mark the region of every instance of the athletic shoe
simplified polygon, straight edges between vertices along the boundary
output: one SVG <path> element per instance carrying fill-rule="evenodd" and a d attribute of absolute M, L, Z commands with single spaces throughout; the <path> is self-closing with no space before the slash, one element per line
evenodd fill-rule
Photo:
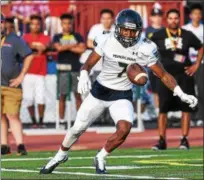
<path fill-rule="evenodd" d="M 158 142 L 158 144 L 157 144 L 151 148 L 153 149 L 151 150 L 166 150 L 167 149 L 167 145 L 165 139 L 162 137 L 161 136 Z"/>
<path fill-rule="evenodd" d="M 188 150 L 190 149 L 189 143 L 186 137 L 183 137 L 181 140 L 181 141 L 179 149 Z"/>
<path fill-rule="evenodd" d="M 97 157 L 95 157 L 94 162 L 94 163 L 96 170 L 96 174 L 107 174 L 106 168 L 105 165 L 105 160 L 103 159 L 101 159 Z"/>
<path fill-rule="evenodd" d="M 40 174 L 48 174 L 52 173 L 55 168 L 60 164 L 66 162 L 68 159 L 68 155 L 62 155 L 57 153 L 56 156 L 49 161 L 46 166 L 45 166 L 40 170 Z"/>
<path fill-rule="evenodd" d="M 10 147 L 7 145 L 1 145 L 1 155 L 4 155 L 11 154 Z"/>
<path fill-rule="evenodd" d="M 27 152 L 24 144 L 20 144 L 19 146 L 18 144 L 17 151 L 17 156 L 27 155 Z"/>

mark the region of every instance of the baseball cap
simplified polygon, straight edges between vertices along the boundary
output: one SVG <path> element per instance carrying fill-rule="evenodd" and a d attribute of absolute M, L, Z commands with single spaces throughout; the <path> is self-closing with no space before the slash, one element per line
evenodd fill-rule
<path fill-rule="evenodd" d="M 163 15 L 163 11 L 162 10 L 157 8 L 153 8 L 151 12 L 151 16 L 156 16 L 157 15 L 162 16 Z"/>

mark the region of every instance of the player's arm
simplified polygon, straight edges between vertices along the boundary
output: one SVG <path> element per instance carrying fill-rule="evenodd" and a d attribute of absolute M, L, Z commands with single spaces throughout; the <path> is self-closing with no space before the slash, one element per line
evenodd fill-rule
<path fill-rule="evenodd" d="M 174 77 L 166 71 L 160 62 L 158 61 L 157 63 L 149 67 L 157 77 L 161 79 L 161 80 L 169 89 L 173 91 L 175 96 L 177 96 L 184 102 L 188 103 L 191 108 L 192 106 L 192 108 L 196 106 L 198 102 L 198 100 L 193 96 L 185 94 L 182 90 L 178 85 Z"/>
<path fill-rule="evenodd" d="M 91 89 L 91 82 L 89 77 L 89 73 L 93 66 L 100 60 L 103 55 L 104 57 L 104 52 L 103 47 L 104 49 L 104 43 L 106 39 L 104 39 L 104 36 L 102 36 L 94 40 L 94 47 L 95 47 L 93 51 L 89 56 L 87 60 L 84 65 L 83 65 L 81 69 L 79 81 L 78 86 L 78 92 L 81 94 L 83 94 Z"/>
<path fill-rule="evenodd" d="M 100 60 L 101 56 L 94 51 L 89 55 L 89 56 L 87 60 L 83 66 L 82 66 L 81 70 L 86 70 L 87 72 L 91 72 L 90 71 L 95 64 Z"/>
<path fill-rule="evenodd" d="M 93 66 L 100 60 L 101 56 L 94 51 L 93 51 L 88 58 L 88 59 L 82 67 L 81 69 L 78 85 L 78 93 L 83 94 L 84 94 L 90 90 L 91 88 L 91 82 L 89 77 L 89 73 Z"/>
<path fill-rule="evenodd" d="M 166 71 L 161 63 L 158 61 L 157 63 L 151 66 L 150 67 L 150 68 L 158 78 L 162 79 L 161 80 L 170 90 L 174 91 L 174 90 L 177 85 L 177 83 L 173 76 Z"/>

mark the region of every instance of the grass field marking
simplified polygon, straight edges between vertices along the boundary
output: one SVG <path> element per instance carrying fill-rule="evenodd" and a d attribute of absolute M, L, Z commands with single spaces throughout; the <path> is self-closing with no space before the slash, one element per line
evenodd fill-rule
<path fill-rule="evenodd" d="M 74 172 L 67 172 L 53 171 L 53 174 L 60 174 L 75 175 L 88 176 L 107 177 L 120 178 L 137 179 L 153 179 L 170 180 L 184 180 L 184 178 L 170 177 L 166 178 L 162 177 L 143 176 L 136 176 L 126 175 L 110 174 L 105 174 L 101 175 L 93 173 Z M 28 172 L 33 173 L 39 173 L 39 171 L 34 170 L 18 169 L 10 169 L 2 168 L 1 171 L 4 172 L 15 172 L 30 173 Z"/>
<path fill-rule="evenodd" d="M 169 159 L 161 160 L 153 159 L 155 160 L 150 161 L 152 160 L 140 160 L 134 161 L 132 162 L 147 164 L 164 164 L 174 166 L 188 166 L 201 167 L 204 165 L 202 164 L 198 164 L 182 163 L 178 161 L 180 160 L 173 159 Z M 203 159 L 181 159 L 184 161 L 194 161 L 199 160 L 199 161 Z"/>
<path fill-rule="evenodd" d="M 148 158 L 166 156 L 171 156 L 169 155 L 164 155 L 159 154 L 157 155 L 130 155 L 114 156 L 109 156 L 106 158 L 110 159 L 114 159 L 117 158 L 115 159 L 122 158 L 120 159 L 125 158 Z M 47 158 L 9 158 L 1 159 L 2 162 L 15 161 L 34 161 L 45 160 L 49 160 L 53 157 L 49 157 Z M 69 160 L 79 160 L 88 159 L 92 159 L 95 157 L 93 156 L 89 157 L 70 157 Z"/>

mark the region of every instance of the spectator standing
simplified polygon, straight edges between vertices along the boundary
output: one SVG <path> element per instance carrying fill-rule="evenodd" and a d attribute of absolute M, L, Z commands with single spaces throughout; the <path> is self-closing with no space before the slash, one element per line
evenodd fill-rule
<path fill-rule="evenodd" d="M 199 4 L 194 4 L 193 6 L 192 4 L 190 16 L 191 22 L 187 24 L 184 26 L 182 27 L 185 29 L 192 32 L 193 33 L 199 38 L 203 45 L 203 41 L 204 27 L 202 23 L 201 24 L 202 16 L 202 6 Z M 197 120 L 198 118 L 197 125 L 199 126 L 203 124 L 204 118 L 204 83 L 200 83 L 204 81 L 204 60 L 203 60 L 196 74 L 195 79 L 197 87 L 198 93 L 198 107 Z M 193 64 L 194 62 L 195 64 L 198 53 L 194 48 L 190 48 L 189 55 L 192 62 Z"/>
<path fill-rule="evenodd" d="M 151 39 L 157 44 L 159 51 L 161 55 L 161 62 L 166 70 L 171 74 L 172 74 L 177 81 L 179 85 L 186 93 L 194 95 L 194 78 L 192 77 L 199 67 L 201 63 L 203 56 L 203 49 L 202 45 L 200 41 L 192 32 L 179 28 L 179 21 L 180 15 L 179 11 L 175 9 L 172 9 L 167 12 L 167 21 L 168 27 L 157 32 L 153 34 Z M 163 86 L 161 82 L 158 84 L 159 106 L 160 111 L 158 121 L 159 136 L 160 136 L 159 142 L 152 148 L 158 150 L 163 150 L 167 148 L 165 137 L 166 137 L 166 132 L 167 112 L 177 110 L 181 110 L 182 112 L 181 127 L 182 125 L 182 137 L 180 145 L 180 149 L 189 149 L 188 136 L 190 124 L 190 113 L 192 110 L 186 103 L 182 103 L 177 97 L 173 96 L 173 93 Z M 194 47 L 198 52 L 196 63 L 192 64 L 188 57 L 189 47 Z"/>
<path fill-rule="evenodd" d="M 165 28 L 162 25 L 162 20 L 163 12 L 162 10 L 157 8 L 153 8 L 151 12 L 150 21 L 151 25 L 147 27 L 145 33 L 146 37 L 151 39 L 152 35 L 156 32 L 162 29 L 163 28 Z"/>
<path fill-rule="evenodd" d="M 94 47 L 94 41 L 96 37 L 102 35 L 102 34 L 111 33 L 109 32 L 114 31 L 115 27 L 113 23 L 114 21 L 114 14 L 112 10 L 108 9 L 102 9 L 100 13 L 100 24 L 96 24 L 92 26 L 89 32 L 87 40 L 87 46 L 89 49 L 93 49 Z M 100 72 L 102 67 L 102 60 L 100 60 L 93 68 L 93 74 L 92 76 L 94 82 L 96 78 Z"/>
<path fill-rule="evenodd" d="M 15 31 L 14 26 L 14 18 L 10 17 L 8 18 L 6 18 L 5 21 L 5 28 L 7 32 L 5 33 L 8 34 L 11 32 L 14 32 Z"/>
<path fill-rule="evenodd" d="M 81 97 L 79 93 L 77 91 L 77 84 L 78 82 L 77 77 L 79 76 L 80 66 L 81 66 L 79 60 L 80 56 L 85 50 L 85 46 L 84 41 L 82 37 L 79 33 L 75 33 L 73 29 L 73 21 L 74 19 L 72 15 L 68 14 L 62 14 L 60 18 L 61 19 L 62 33 L 58 34 L 55 35 L 53 39 L 54 48 L 57 50 L 58 54 L 58 59 L 57 63 L 63 65 L 63 64 L 70 65 L 71 69 L 71 86 L 75 96 L 77 110 L 78 110 L 81 104 Z M 65 113 L 65 104 L 68 91 L 68 81 L 67 72 L 62 71 L 60 72 L 59 73 L 59 91 L 60 95 L 59 104 L 59 111 L 60 123 L 63 123 L 68 122 L 64 120 Z"/>
<path fill-rule="evenodd" d="M 23 142 L 23 138 L 22 125 L 19 116 L 20 107 L 22 98 L 21 84 L 33 58 L 32 52 L 31 50 L 22 39 L 18 37 L 15 33 L 6 31 L 5 28 L 4 16 L 1 13 L 1 153 L 2 155 L 11 153 L 10 148 L 8 144 L 8 121 L 10 126 L 10 129 L 15 139 L 17 146 L 17 155 L 26 155 L 27 153 Z M 19 57 L 24 59 L 23 67 L 20 69 L 19 61 Z"/>
<path fill-rule="evenodd" d="M 29 111 L 30 116 L 32 120 L 33 125 L 32 126 L 33 128 L 37 128 L 37 124 L 35 114 L 35 103 L 37 104 L 39 117 L 39 127 L 42 128 L 44 127 L 43 122 L 45 107 L 45 95 L 46 97 L 45 90 L 46 90 L 45 83 L 45 77 L 47 73 L 47 58 L 45 52 L 48 47 L 50 43 L 50 38 L 42 33 L 40 31 L 40 25 L 42 21 L 42 17 L 34 15 L 30 17 L 30 28 L 31 32 L 27 34 L 26 33 L 23 37 L 26 42 L 32 50 L 34 55 L 34 58 L 28 71 L 28 72 L 25 77 L 23 83 L 23 99 Z"/>

